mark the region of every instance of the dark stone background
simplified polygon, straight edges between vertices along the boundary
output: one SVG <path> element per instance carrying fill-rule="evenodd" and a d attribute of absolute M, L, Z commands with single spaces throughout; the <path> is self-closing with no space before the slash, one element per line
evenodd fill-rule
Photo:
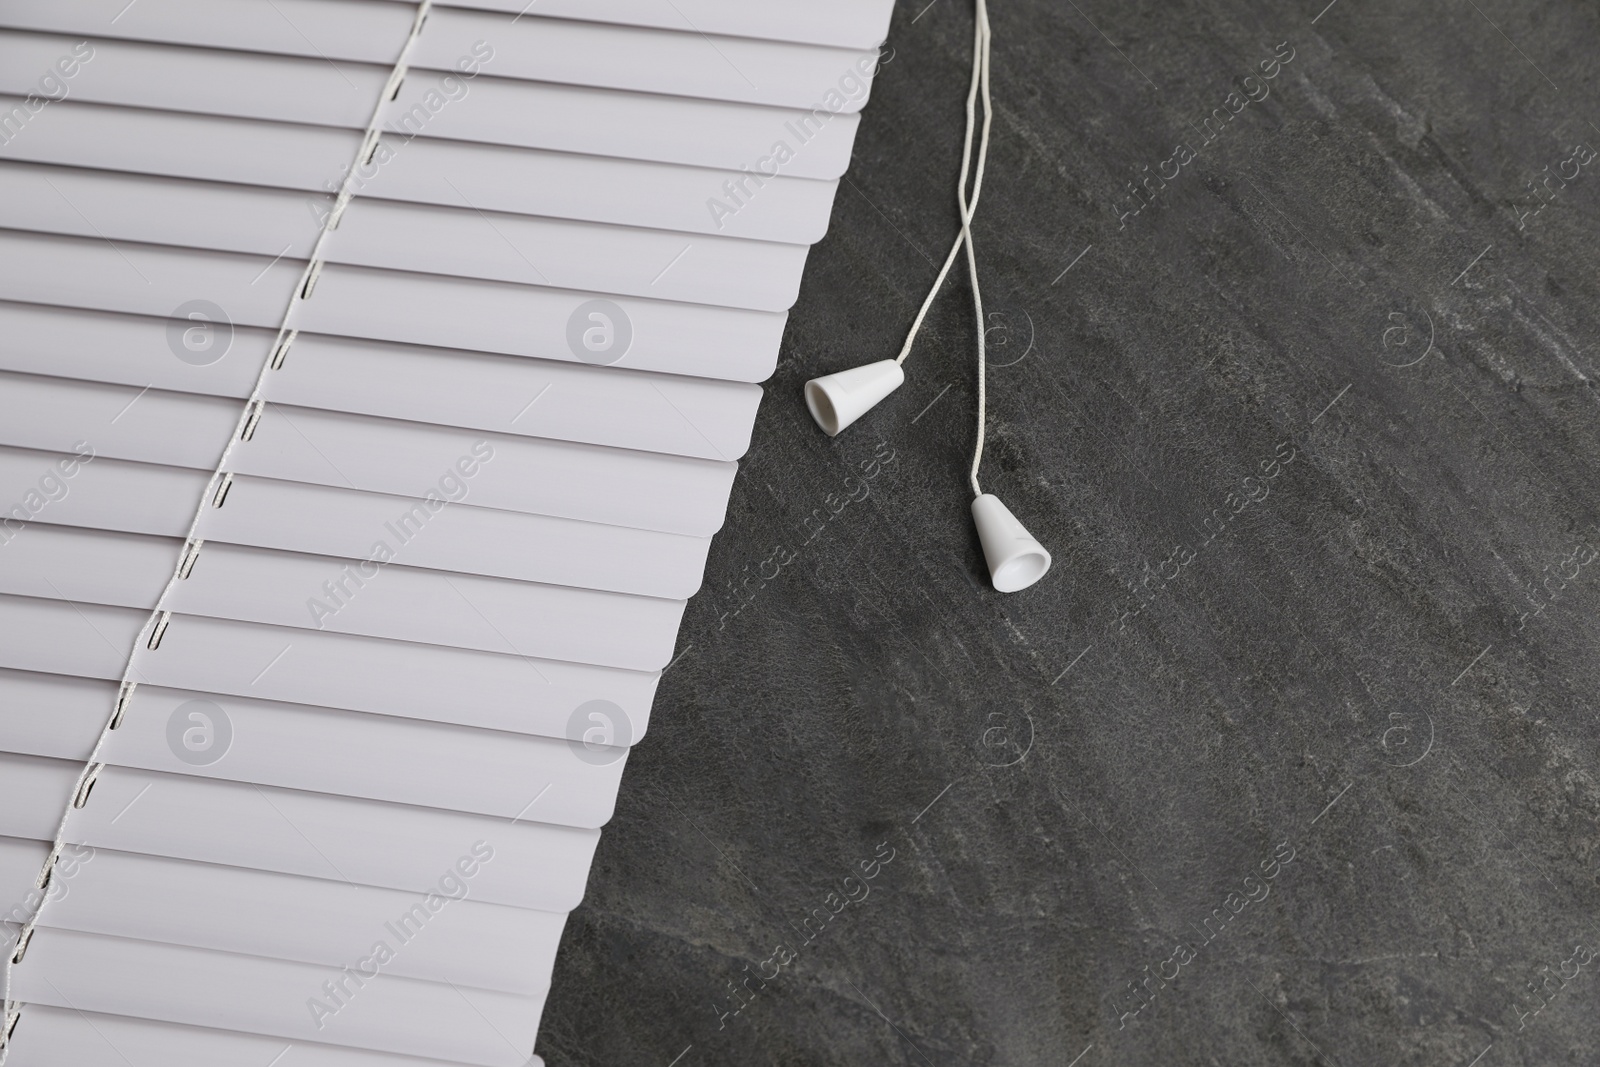
<path fill-rule="evenodd" d="M 1596 82 L 1600 11 L 1575 0 L 1303 3 L 995 0 L 995 145 L 976 231 L 992 319 L 987 483 L 1056 555 L 1046 580 L 1012 597 L 990 591 L 966 507 L 974 392 L 971 300 L 964 282 L 945 292 L 900 392 L 836 441 L 814 429 L 799 398 L 807 377 L 893 355 L 951 237 L 972 12 L 961 0 L 901 2 L 829 237 L 817 248 L 722 532 L 596 859 L 586 903 L 569 922 L 539 1050 L 554 1065 L 1414 1065 L 1600 1063 L 1600 964 L 1573 949 L 1600 950 L 1600 729 L 1595 725 L 1600 529 L 1596 494 L 1599 159 L 1537 200 L 1528 182 L 1571 168 L 1574 144 L 1600 147 Z M 1283 41 L 1295 58 L 1210 144 L 1196 128 Z M 797 924 L 883 843 L 894 859 L 807 943 Z M 1198 156 L 1120 230 L 1128 184 L 1182 145 Z M 764 970 L 781 943 L 796 957 L 752 998 L 730 1001 L 730 985 Z M 1180 942 L 1194 957 L 1141 1008 L 1128 984 L 1181 963 Z"/>

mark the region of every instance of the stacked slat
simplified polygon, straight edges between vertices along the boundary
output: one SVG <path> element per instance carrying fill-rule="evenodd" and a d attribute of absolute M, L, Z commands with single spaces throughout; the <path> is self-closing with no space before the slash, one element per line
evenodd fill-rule
<path fill-rule="evenodd" d="M 593 852 L 727 502 L 810 244 L 822 237 L 888 20 L 888 0 L 504 0 L 430 6 L 363 0 L 9 0 L 0 7 L 0 842 L 11 1003 L 9 1066 L 517 1067 L 529 1063 L 566 913 L 580 902 Z"/>

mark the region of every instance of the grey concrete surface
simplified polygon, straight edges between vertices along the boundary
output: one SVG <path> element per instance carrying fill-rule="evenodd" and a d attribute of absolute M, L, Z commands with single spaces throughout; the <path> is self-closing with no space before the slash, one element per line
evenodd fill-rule
<path fill-rule="evenodd" d="M 816 248 L 729 512 L 595 862 L 587 900 L 568 925 L 539 1049 L 552 1065 L 1283 1065 L 1465 1067 L 1600 1063 L 1600 729 L 1600 508 L 1595 479 L 1600 430 L 1598 9 L 1572 0 L 1341 0 L 993 1 L 995 145 L 976 232 L 990 312 L 990 426 L 984 480 L 1056 555 L 1044 582 L 1012 597 L 988 589 L 964 488 L 975 402 L 972 305 L 964 283 L 945 292 L 900 392 L 835 441 L 814 429 L 799 398 L 807 377 L 893 355 L 951 237 L 971 23 L 964 0 L 902 1 L 828 238 Z"/>

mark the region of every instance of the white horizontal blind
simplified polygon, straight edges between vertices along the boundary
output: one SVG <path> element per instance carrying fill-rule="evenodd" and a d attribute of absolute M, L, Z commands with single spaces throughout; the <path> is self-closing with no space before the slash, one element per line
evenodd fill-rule
<path fill-rule="evenodd" d="M 888 0 L 607 0 L 422 4 L 383 0 L 11 0 L 0 11 L 0 893 L 11 1011 L 6 1064 L 260 1065 L 291 1048 L 300 1067 L 521 1067 L 529 1063 L 566 913 L 580 902 L 594 849 L 723 514 L 810 245 L 824 234 L 888 23 Z"/>

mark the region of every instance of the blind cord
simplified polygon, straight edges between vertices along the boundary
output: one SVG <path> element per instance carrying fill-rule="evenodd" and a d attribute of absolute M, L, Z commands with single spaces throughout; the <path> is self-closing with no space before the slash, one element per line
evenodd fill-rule
<path fill-rule="evenodd" d="M 961 251 L 965 248 L 977 322 L 977 385 L 978 393 L 976 439 L 970 481 L 975 496 L 983 494 L 977 475 L 981 464 L 986 424 L 985 339 L 984 316 L 974 245 L 970 225 L 979 200 L 985 171 L 992 119 L 992 101 L 990 87 L 990 31 L 985 0 L 976 0 L 972 72 L 966 102 L 966 122 L 961 169 L 957 189 L 961 226 L 941 269 L 923 302 L 895 362 L 902 365 L 910 354 L 927 314 Z M 977 162 L 973 165 L 973 145 L 976 122 L 976 103 L 981 94 L 984 116 L 978 139 Z M 970 201 L 967 192 L 969 178 L 973 181 Z"/>
<path fill-rule="evenodd" d="M 979 479 L 987 429 L 986 337 L 985 317 L 972 224 L 985 177 L 993 114 L 990 71 L 992 37 L 986 0 L 974 0 L 974 33 L 971 77 L 965 105 L 966 122 L 960 178 L 956 189 L 961 229 L 921 306 L 896 359 L 885 359 L 810 379 L 804 386 L 805 402 L 816 424 L 831 437 L 835 437 L 905 382 L 904 362 L 909 356 L 930 309 L 961 252 L 965 250 L 976 324 L 977 375 L 975 435 L 969 479 L 973 497 L 971 511 L 995 591 L 1006 593 L 1020 591 L 1038 582 L 1051 569 L 1052 557 L 997 497 L 984 491 Z M 978 123 L 977 106 L 981 96 L 983 122 Z"/>

